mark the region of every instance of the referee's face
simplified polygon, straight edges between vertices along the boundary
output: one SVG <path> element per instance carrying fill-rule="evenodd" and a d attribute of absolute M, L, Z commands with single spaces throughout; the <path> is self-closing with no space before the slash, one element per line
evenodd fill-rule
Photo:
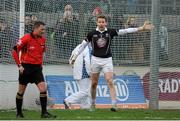
<path fill-rule="evenodd" d="M 45 26 L 43 25 L 38 26 L 40 27 L 35 28 L 34 33 L 35 31 L 36 35 L 41 36 L 45 33 Z"/>
<path fill-rule="evenodd" d="M 106 20 L 103 18 L 98 18 L 97 23 L 97 25 L 100 31 L 103 31 L 105 28 L 107 24 Z"/>

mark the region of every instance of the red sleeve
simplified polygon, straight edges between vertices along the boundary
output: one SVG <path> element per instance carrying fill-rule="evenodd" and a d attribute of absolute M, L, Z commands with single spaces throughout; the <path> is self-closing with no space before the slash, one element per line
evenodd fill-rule
<path fill-rule="evenodd" d="M 17 50 L 18 52 L 21 51 L 22 48 L 27 45 L 28 41 L 29 39 L 30 41 L 30 34 L 27 34 L 25 35 L 21 38 L 18 40 L 17 45 Z"/>
<path fill-rule="evenodd" d="M 21 39 L 18 40 L 17 45 L 13 48 L 12 53 L 12 55 L 17 65 L 21 64 L 20 63 L 19 57 L 19 53 L 24 46 L 27 45 L 29 39 L 28 38 L 28 34 L 24 35 Z"/>
<path fill-rule="evenodd" d="M 44 52 L 45 52 L 47 48 L 46 45 L 46 40 L 44 36 L 43 40 L 44 38 L 44 45 L 45 43 Z"/>
<path fill-rule="evenodd" d="M 12 54 L 13 57 L 17 65 L 19 65 L 20 64 L 19 55 L 17 51 L 18 50 L 13 49 Z M 16 48 L 17 48 L 17 46 L 13 47 Z"/>

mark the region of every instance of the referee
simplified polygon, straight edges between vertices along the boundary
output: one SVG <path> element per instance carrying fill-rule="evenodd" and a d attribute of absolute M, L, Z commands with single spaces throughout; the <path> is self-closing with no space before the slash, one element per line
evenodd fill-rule
<path fill-rule="evenodd" d="M 47 90 L 46 85 L 42 71 L 43 55 L 43 54 L 45 51 L 45 42 L 46 40 L 44 36 L 43 36 L 45 32 L 45 23 L 41 22 L 42 21 L 38 21 L 34 23 L 33 30 L 31 33 L 26 34 L 21 38 L 18 41 L 17 45 L 13 47 L 12 55 L 18 67 L 19 71 L 19 84 L 18 91 L 16 97 L 16 106 L 17 112 L 16 117 L 18 118 L 22 118 L 24 117 L 22 111 L 23 96 L 26 89 L 28 83 L 35 83 L 37 86 L 40 92 L 40 99 L 42 112 L 41 114 L 41 118 L 53 118 L 57 117 L 47 112 Z"/>

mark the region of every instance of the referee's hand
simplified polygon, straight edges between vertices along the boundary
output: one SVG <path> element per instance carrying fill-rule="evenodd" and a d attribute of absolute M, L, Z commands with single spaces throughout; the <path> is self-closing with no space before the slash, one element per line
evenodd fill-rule
<path fill-rule="evenodd" d="M 24 67 L 21 65 L 19 65 L 19 71 L 21 75 L 24 71 Z"/>

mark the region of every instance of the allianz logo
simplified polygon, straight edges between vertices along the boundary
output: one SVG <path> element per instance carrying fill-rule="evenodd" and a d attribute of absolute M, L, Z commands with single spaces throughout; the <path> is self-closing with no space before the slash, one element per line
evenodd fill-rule
<path fill-rule="evenodd" d="M 116 78 L 118 79 L 114 79 L 115 88 L 117 96 L 117 100 L 120 101 L 126 101 L 128 99 L 129 95 L 129 90 L 127 84 L 129 82 L 128 80 L 124 80 L 120 79 Z M 103 80 L 105 84 L 99 84 L 97 87 L 96 95 L 98 99 L 98 97 L 103 97 L 103 98 L 107 97 L 110 98 L 110 94 L 108 86 L 105 80 Z M 65 85 L 65 96 L 68 96 L 78 91 L 79 89 L 78 85 L 77 85 L 76 81 L 64 81 Z"/>
<path fill-rule="evenodd" d="M 128 80 L 124 81 L 126 80 L 119 79 L 115 79 L 114 81 L 116 93 L 117 95 L 117 100 L 122 101 L 126 101 L 128 99 L 129 95 L 129 90 L 126 82 L 130 82 Z"/>

